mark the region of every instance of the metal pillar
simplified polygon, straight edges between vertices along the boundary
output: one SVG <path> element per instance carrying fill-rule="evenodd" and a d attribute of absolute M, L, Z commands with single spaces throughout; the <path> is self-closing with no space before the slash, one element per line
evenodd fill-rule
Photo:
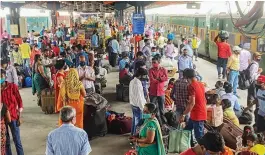
<path fill-rule="evenodd" d="M 11 6 L 10 11 L 10 24 L 18 25 L 18 35 L 12 35 L 12 37 L 19 37 L 20 35 L 20 26 L 19 22 L 20 14 L 19 15 L 20 11 L 20 9 L 21 8 L 17 7 L 12 8 Z"/>

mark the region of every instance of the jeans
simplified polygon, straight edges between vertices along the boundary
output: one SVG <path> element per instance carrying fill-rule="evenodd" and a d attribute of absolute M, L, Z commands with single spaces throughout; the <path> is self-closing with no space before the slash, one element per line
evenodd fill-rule
<path fill-rule="evenodd" d="M 165 97 L 164 95 L 162 96 L 150 96 L 150 102 L 156 105 L 157 109 L 158 109 L 157 114 L 157 118 L 160 124 L 161 125 L 165 123 L 161 117 L 163 114 L 164 116 L 165 108 L 164 104 L 165 102 Z"/>
<path fill-rule="evenodd" d="M 182 79 L 183 77 L 183 71 L 181 69 L 179 72 L 179 79 Z"/>
<path fill-rule="evenodd" d="M 17 155 L 24 155 L 24 153 L 20 137 L 20 130 L 18 125 L 17 127 L 17 121 L 15 120 L 16 121 L 11 121 L 8 125 L 10 128 L 12 135 L 13 139 L 16 149 Z M 6 155 L 12 155 L 10 140 L 10 137 L 9 132 L 7 129 L 6 149 Z M 8 127 L 6 128 L 8 129 Z"/>
<path fill-rule="evenodd" d="M 190 118 L 185 128 L 185 130 L 190 130 L 190 131 L 194 130 L 195 137 L 197 141 L 201 138 L 203 137 L 204 133 L 204 121 L 195 121 L 191 119 Z"/>
<path fill-rule="evenodd" d="M 242 109 L 238 110 L 234 110 L 235 114 L 237 117 L 238 119 L 242 114 L 243 113 Z"/>
<path fill-rule="evenodd" d="M 58 37 L 57 43 L 58 41 L 58 47 L 60 43 L 60 40 L 62 45 L 63 41 L 63 38 L 62 37 Z"/>
<path fill-rule="evenodd" d="M 254 104 L 252 103 L 255 102 L 256 97 L 256 93 L 257 91 L 255 82 L 252 82 L 249 88 L 248 87 L 247 102 L 247 106 Z M 253 106 L 249 109 L 253 111 Z"/>
<path fill-rule="evenodd" d="M 223 77 L 226 77 L 226 69 L 228 58 L 222 58 L 218 57 L 217 62 L 217 67 L 218 75 L 221 75 L 222 73 Z M 221 73 L 221 68 L 223 68 L 223 70 Z"/>
<path fill-rule="evenodd" d="M 176 108 L 176 120 L 178 121 L 181 115 L 182 115 L 185 110 L 185 108 L 177 107 Z M 190 114 L 186 115 L 184 120 L 186 121 L 184 122 L 188 123 L 189 118 L 189 115 Z"/>
<path fill-rule="evenodd" d="M 196 61 L 198 57 L 198 49 L 196 48 L 197 49 L 193 49 L 193 53 L 195 56 Z"/>
<path fill-rule="evenodd" d="M 264 132 L 265 130 L 265 121 L 264 116 L 262 116 L 258 114 L 257 117 L 257 125 L 256 123 L 257 129 L 258 134 L 260 132 Z"/>
<path fill-rule="evenodd" d="M 231 70 L 229 73 L 229 83 L 232 84 L 233 90 L 234 95 L 238 95 L 237 94 L 238 81 L 239 71 Z"/>
<path fill-rule="evenodd" d="M 132 111 L 133 115 L 132 124 L 131 135 L 135 135 L 136 133 L 136 128 L 139 122 L 142 117 L 142 112 L 140 108 L 135 106 L 132 106 Z"/>
<path fill-rule="evenodd" d="M 24 68 L 29 67 L 30 61 L 30 59 L 28 58 L 24 58 L 23 61 L 23 69 L 26 69 Z"/>

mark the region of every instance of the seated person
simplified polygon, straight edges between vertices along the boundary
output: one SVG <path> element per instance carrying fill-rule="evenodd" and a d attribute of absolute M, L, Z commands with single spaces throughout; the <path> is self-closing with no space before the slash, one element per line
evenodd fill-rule
<path fill-rule="evenodd" d="M 231 101 L 227 99 L 223 99 L 221 103 L 223 110 L 223 116 L 227 118 L 232 121 L 235 125 L 239 126 L 239 121 L 234 111 L 231 107 Z"/>
<path fill-rule="evenodd" d="M 252 145 L 249 150 L 250 152 L 257 153 L 259 155 L 264 155 L 265 153 L 265 142 L 263 133 L 258 133 L 258 134 L 253 136 L 249 135 L 250 136 L 249 141 L 247 137 L 247 140 L 250 147 Z"/>
<path fill-rule="evenodd" d="M 152 54 L 152 58 L 153 57 L 157 55 L 161 56 L 159 51 L 158 51 L 157 47 L 152 47 L 151 50 Z"/>
<path fill-rule="evenodd" d="M 130 62 L 129 58 L 128 57 L 128 53 L 126 52 L 122 52 L 122 58 L 119 62 L 119 69 L 120 71 L 124 69 L 126 64 L 129 64 Z"/>
<path fill-rule="evenodd" d="M 239 103 L 238 99 L 233 93 L 233 88 L 231 84 L 230 83 L 226 83 L 225 82 L 224 87 L 226 94 L 222 95 L 221 99 L 224 100 L 222 99 L 226 99 L 230 100 L 231 104 L 231 105 L 230 109 L 234 110 L 235 113 L 238 118 L 242 115 L 242 111 L 241 106 Z"/>
<path fill-rule="evenodd" d="M 175 78 L 171 78 L 169 81 L 167 89 L 165 91 L 165 105 L 166 109 L 168 107 L 169 110 L 173 110 L 173 107 L 172 106 L 174 102 L 171 98 L 170 95 L 172 90 L 174 86 L 175 80 Z"/>
<path fill-rule="evenodd" d="M 140 68 L 138 66 L 140 65 L 137 66 L 138 63 L 144 63 L 145 64 L 144 56 L 143 52 L 139 51 L 138 53 L 137 51 L 136 58 L 133 63 L 133 67 L 134 73 L 136 72 L 136 68 Z"/>
<path fill-rule="evenodd" d="M 220 133 L 212 131 L 208 131 L 198 142 L 198 143 L 196 146 L 189 149 L 179 154 L 182 155 L 204 155 L 219 154 L 222 152 L 224 152 L 225 147 L 225 143 L 223 137 Z"/>
<path fill-rule="evenodd" d="M 132 75 L 129 71 L 129 64 L 126 64 L 124 69 L 119 72 L 119 80 L 120 84 L 129 85 L 130 82 L 132 78 Z"/>

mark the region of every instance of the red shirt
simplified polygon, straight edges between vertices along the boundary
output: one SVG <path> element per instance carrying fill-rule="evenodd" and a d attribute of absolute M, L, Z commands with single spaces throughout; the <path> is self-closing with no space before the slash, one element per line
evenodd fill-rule
<path fill-rule="evenodd" d="M 55 55 L 55 56 L 59 56 L 60 52 L 60 48 L 56 46 L 55 45 L 52 49 Z"/>
<path fill-rule="evenodd" d="M 193 81 L 188 87 L 188 92 L 189 96 L 194 96 L 195 98 L 195 104 L 191 111 L 190 116 L 191 119 L 195 121 L 199 121 L 206 120 L 207 118 L 206 101 L 205 94 L 205 90 L 204 86 L 201 82 L 195 81 Z"/>
<path fill-rule="evenodd" d="M 1 89 L 1 98 L 3 103 L 6 104 L 7 107 L 9 111 L 11 116 L 11 120 L 17 120 L 18 118 L 19 108 L 22 108 L 23 106 L 22 101 L 17 85 L 13 83 L 10 83 L 6 82 L 6 87 Z"/>
<path fill-rule="evenodd" d="M 126 75 L 128 75 L 128 71 L 125 69 L 124 69 L 120 71 L 119 74 L 119 78 L 121 79 Z"/>
<path fill-rule="evenodd" d="M 165 68 L 161 67 L 157 68 L 152 68 L 149 70 L 150 86 L 150 95 L 153 96 L 160 96 L 165 95 L 164 87 L 165 85 L 165 81 L 169 80 L 168 79 L 167 70 Z M 157 80 L 157 78 L 160 78 L 160 81 Z"/>
<path fill-rule="evenodd" d="M 182 155 L 195 155 L 197 154 L 193 152 L 195 151 L 191 150 L 193 149 L 191 148 L 179 154 Z"/>
<path fill-rule="evenodd" d="M 218 48 L 218 57 L 223 58 L 229 58 L 232 54 L 231 49 L 229 44 L 225 42 L 217 42 L 219 41 L 215 42 Z"/>

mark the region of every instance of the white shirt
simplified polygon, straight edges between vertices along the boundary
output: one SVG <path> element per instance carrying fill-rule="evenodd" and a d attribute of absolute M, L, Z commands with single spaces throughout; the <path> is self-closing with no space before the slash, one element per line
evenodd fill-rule
<path fill-rule="evenodd" d="M 248 51 L 244 49 L 242 49 L 240 53 L 240 70 L 238 71 L 242 71 L 246 69 L 247 69 L 248 65 L 249 65 L 249 60 L 251 60 L 251 53 Z"/>
<path fill-rule="evenodd" d="M 146 102 L 146 100 L 144 96 L 144 94 L 143 87 L 141 82 L 138 78 L 134 77 L 134 79 L 130 81 L 129 88 L 129 100 L 130 104 L 136 107 L 139 107 L 142 111 L 144 108 L 144 106 Z"/>
<path fill-rule="evenodd" d="M 127 40 L 124 39 L 120 41 L 120 51 L 123 52 L 129 52 L 130 50 L 130 42 L 131 41 Z"/>
<path fill-rule="evenodd" d="M 145 45 L 144 40 L 142 40 L 139 42 L 140 50 L 141 52 L 142 50 Z"/>
<path fill-rule="evenodd" d="M 93 68 L 89 66 L 85 66 L 85 68 L 82 68 L 80 65 L 77 69 L 79 76 L 80 77 L 85 75 L 85 79 L 84 77 L 83 80 L 80 82 L 82 82 L 85 89 L 92 88 L 95 90 L 94 86 L 94 82 L 90 80 L 86 79 L 87 78 L 89 77 L 94 78 L 95 76 L 95 74 Z"/>

